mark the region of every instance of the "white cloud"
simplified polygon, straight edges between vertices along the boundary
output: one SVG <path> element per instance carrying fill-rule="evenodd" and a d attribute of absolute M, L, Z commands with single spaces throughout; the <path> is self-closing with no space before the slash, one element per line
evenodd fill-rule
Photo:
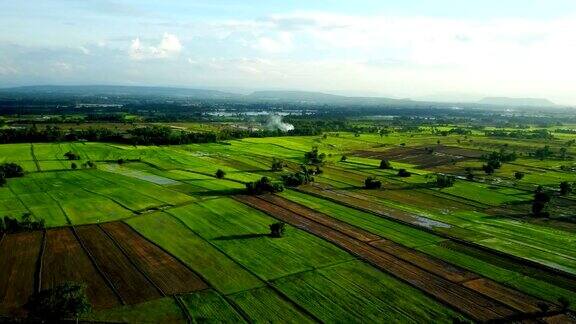
<path fill-rule="evenodd" d="M 272 37 L 268 36 L 258 38 L 254 47 L 259 50 L 270 53 L 277 53 L 288 52 L 293 49 L 293 37 L 291 33 L 285 32 L 280 32 L 276 37 Z"/>
<path fill-rule="evenodd" d="M 132 40 L 129 50 L 129 55 L 131 59 L 136 60 L 156 59 L 171 58 L 179 55 L 183 47 L 178 37 L 172 34 L 165 33 L 157 46 L 143 44 L 138 37 Z"/>

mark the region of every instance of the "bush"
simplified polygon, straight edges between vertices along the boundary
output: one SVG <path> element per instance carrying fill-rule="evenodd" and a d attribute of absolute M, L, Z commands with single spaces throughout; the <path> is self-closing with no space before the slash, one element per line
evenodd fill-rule
<path fill-rule="evenodd" d="M 15 163 L 4 163 L 0 165 L 0 173 L 2 173 L 4 178 L 24 177 L 24 172 L 23 168 L 19 165 Z"/>
<path fill-rule="evenodd" d="M 69 160 L 79 160 L 80 158 L 80 156 L 78 154 L 71 151 L 69 151 L 63 155 Z"/>
<path fill-rule="evenodd" d="M 296 173 L 285 175 L 282 176 L 282 180 L 284 185 L 290 187 L 295 187 L 315 181 L 314 180 L 314 179 L 310 174 L 309 172 L 296 172 Z"/>
<path fill-rule="evenodd" d="M 257 194 L 255 195 L 266 193 L 270 193 L 281 192 L 284 188 L 282 184 L 276 183 L 272 183 L 268 177 L 262 177 L 260 180 L 253 182 L 246 183 L 246 189 L 249 194 Z"/>
<path fill-rule="evenodd" d="M 540 186 L 539 186 L 536 191 L 534 197 L 534 199 L 532 205 L 532 211 L 533 215 L 538 216 L 548 217 L 550 213 L 546 212 L 547 204 L 550 202 L 551 198 L 550 194 L 544 191 L 542 187 Z"/>
<path fill-rule="evenodd" d="M 2 219 L 0 217 L 0 232 L 11 233 L 44 229 L 45 225 L 44 218 L 37 221 L 32 220 L 32 215 L 29 213 L 25 213 L 20 220 L 6 216 Z"/>
<path fill-rule="evenodd" d="M 381 188 L 382 184 L 381 181 L 377 180 L 373 177 L 368 177 L 365 181 L 365 188 L 368 189 L 377 189 Z"/>
<path fill-rule="evenodd" d="M 492 165 L 488 164 L 484 164 L 482 167 L 483 171 L 487 174 L 492 174 L 495 172 L 495 168 Z"/>
<path fill-rule="evenodd" d="M 215 176 L 219 179 L 223 179 L 225 177 L 226 173 L 226 172 L 221 169 L 218 169 L 215 174 Z"/>
<path fill-rule="evenodd" d="M 450 175 L 438 174 L 437 173 L 435 182 L 436 186 L 437 186 L 441 188 L 452 187 L 456 180 L 456 177 Z"/>
<path fill-rule="evenodd" d="M 520 180 L 524 178 L 525 174 L 522 172 L 516 171 L 514 174 L 514 176 L 516 180 Z"/>
<path fill-rule="evenodd" d="M 86 294 L 86 286 L 82 284 L 67 282 L 50 289 L 43 290 L 31 296 L 28 302 L 25 306 L 32 317 L 49 320 L 67 319 L 76 318 L 82 314 L 89 312 L 91 308 L 89 300 Z"/>
<path fill-rule="evenodd" d="M 274 223 L 270 225 L 269 224 L 270 232 L 270 236 L 275 238 L 279 238 L 282 237 L 285 231 L 285 223 L 281 222 L 277 222 L 279 223 Z"/>
<path fill-rule="evenodd" d="M 305 152 L 304 157 L 305 162 L 309 164 L 322 164 L 326 156 L 324 153 L 319 153 L 318 149 L 317 147 L 313 147 L 311 151 L 307 152 Z"/>
<path fill-rule="evenodd" d="M 75 163 L 71 163 L 71 169 L 76 170 L 77 168 L 77 164 Z"/>
<path fill-rule="evenodd" d="M 282 171 L 286 164 L 284 161 L 274 158 L 273 158 L 272 162 L 271 171 Z"/>
<path fill-rule="evenodd" d="M 342 155 L 340 160 L 341 162 L 345 162 L 347 160 L 347 156 L 346 155 Z"/>
<path fill-rule="evenodd" d="M 560 189 L 560 195 L 565 196 L 571 193 L 572 191 L 572 186 L 569 182 L 565 181 L 564 181 L 559 184 Z"/>
<path fill-rule="evenodd" d="M 379 169 L 393 169 L 393 168 L 388 160 L 382 159 L 384 160 L 381 160 L 379 167 Z"/>
<path fill-rule="evenodd" d="M 410 177 L 411 175 L 411 173 L 405 169 L 399 169 L 397 175 L 401 177 Z"/>

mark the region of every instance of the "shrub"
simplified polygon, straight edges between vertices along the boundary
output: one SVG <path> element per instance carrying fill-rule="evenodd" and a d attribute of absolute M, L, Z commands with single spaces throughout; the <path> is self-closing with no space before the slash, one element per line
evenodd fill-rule
<path fill-rule="evenodd" d="M 4 163 L 0 165 L 0 173 L 2 173 L 5 179 L 6 178 L 22 177 L 24 176 L 24 172 L 23 168 L 19 165 L 15 163 Z"/>
<path fill-rule="evenodd" d="M 50 289 L 43 290 L 31 296 L 28 302 L 25 306 L 29 311 L 32 317 L 50 320 L 77 318 L 79 316 L 90 311 L 91 307 L 89 300 L 86 294 L 86 286 L 82 284 L 67 282 Z"/>
<path fill-rule="evenodd" d="M 488 164 L 484 164 L 482 167 L 483 171 L 487 174 L 492 174 L 495 172 L 495 168 L 492 165 Z"/>
<path fill-rule="evenodd" d="M 282 171 L 286 164 L 284 161 L 274 158 L 273 158 L 272 162 L 271 171 Z"/>
<path fill-rule="evenodd" d="M 379 167 L 379 169 L 393 169 L 393 168 L 388 160 L 382 159 L 384 160 L 381 160 Z"/>
<path fill-rule="evenodd" d="M 326 156 L 324 153 L 319 153 L 318 149 L 317 147 L 313 147 L 311 151 L 307 152 L 305 152 L 304 157 L 305 162 L 309 164 L 322 164 Z"/>
<path fill-rule="evenodd" d="M 539 186 L 536 191 L 534 197 L 534 199 L 532 205 L 532 212 L 535 216 L 539 216 L 548 217 L 549 213 L 545 211 L 547 206 L 551 199 L 550 195 L 546 192 L 545 192 L 541 186 Z"/>
<path fill-rule="evenodd" d="M 524 178 L 525 174 L 523 172 L 517 171 L 514 174 L 514 176 L 516 180 L 520 180 Z"/>
<path fill-rule="evenodd" d="M 226 172 L 221 169 L 218 169 L 215 174 L 215 176 L 219 179 L 223 179 L 225 177 L 226 173 Z"/>
<path fill-rule="evenodd" d="M 341 162 L 345 162 L 347 160 L 347 156 L 346 155 L 342 155 L 340 160 Z"/>
<path fill-rule="evenodd" d="M 405 169 L 399 169 L 397 175 L 401 177 L 410 177 L 411 175 L 411 173 Z"/>
<path fill-rule="evenodd" d="M 270 236 L 274 238 L 278 238 L 282 237 L 285 231 L 285 223 L 281 222 L 277 222 L 270 225 L 269 224 L 270 232 Z"/>
<path fill-rule="evenodd" d="M 572 186 L 569 182 L 565 181 L 564 181 L 559 184 L 560 189 L 560 195 L 565 196 L 571 193 L 572 191 Z"/>
<path fill-rule="evenodd" d="M 71 163 L 71 169 L 76 170 L 77 168 L 77 164 L 75 163 Z"/>
<path fill-rule="evenodd" d="M 6 216 L 2 219 L 0 217 L 0 232 L 11 233 L 44 229 L 45 225 L 44 218 L 37 221 L 32 220 L 32 215 L 29 213 L 25 213 L 20 220 Z"/>
<path fill-rule="evenodd" d="M 282 184 L 276 183 L 272 183 L 268 177 L 262 177 L 260 180 L 253 182 L 246 183 L 246 189 L 249 194 L 257 194 L 255 195 L 266 193 L 270 193 L 281 192 L 284 188 Z"/>
<path fill-rule="evenodd" d="M 285 175 L 282 176 L 283 185 L 291 187 L 295 187 L 315 181 L 314 180 L 314 179 L 310 174 L 309 172 L 296 172 L 296 173 Z"/>
<path fill-rule="evenodd" d="M 79 160 L 80 158 L 80 156 L 78 154 L 71 151 L 69 151 L 63 155 L 69 160 Z"/>
<path fill-rule="evenodd" d="M 436 185 L 437 186 L 441 188 L 451 187 L 455 183 L 456 179 L 454 176 L 441 174 L 437 174 L 435 183 Z"/>
<path fill-rule="evenodd" d="M 381 181 L 377 180 L 373 177 L 368 177 L 365 181 L 365 188 L 368 189 L 377 189 L 381 188 L 382 184 Z"/>

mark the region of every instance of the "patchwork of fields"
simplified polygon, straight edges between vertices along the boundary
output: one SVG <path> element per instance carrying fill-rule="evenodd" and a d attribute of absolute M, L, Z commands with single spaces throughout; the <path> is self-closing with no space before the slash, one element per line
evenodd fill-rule
<path fill-rule="evenodd" d="M 534 189 L 540 185 L 552 191 L 560 181 L 576 181 L 576 174 L 558 166 L 575 163 L 570 160 L 537 161 L 526 154 L 489 175 L 481 173 L 482 155 L 498 149 L 503 142 L 523 153 L 544 143 L 531 143 L 530 147 L 515 139 L 502 141 L 477 135 L 471 143 L 458 134 L 440 137 L 428 133 L 379 135 L 341 133 L 318 137 L 251 138 L 223 143 L 144 147 L 85 142 L 16 144 L 0 145 L 0 162 L 15 162 L 26 170 L 24 177 L 10 178 L 0 190 L 0 217 L 44 219 L 46 230 L 0 234 L 0 316 L 25 316 L 24 305 L 33 293 L 70 281 L 84 283 L 93 310 L 83 318 L 90 321 L 169 322 L 433 322 L 506 320 L 539 317 L 545 321 L 570 321 L 563 308 L 576 309 L 576 228 L 572 222 L 576 205 L 576 195 L 553 197 L 548 220 L 529 216 Z M 245 184 L 266 176 L 278 181 L 281 175 L 300 170 L 305 154 L 316 146 L 327 158 L 314 182 L 276 194 L 253 196 L 245 195 Z M 458 176 L 453 186 L 442 188 L 429 184 L 437 172 Z M 272 239 L 268 225 L 279 221 L 287 223 L 285 236 Z M 369 175 L 383 181 L 381 190 L 364 189 L 364 181 Z M 272 159 L 282 159 L 286 165 L 283 171 L 271 171 Z M 63 156 L 69 150 L 78 154 L 81 160 L 69 161 Z M 379 169 L 380 159 L 388 159 L 394 169 Z M 399 167 L 410 171 L 411 177 L 398 177 Z M 214 176 L 218 168 L 226 173 L 222 180 Z M 464 177 L 471 169 L 477 176 L 471 180 Z M 514 172 L 524 172 L 523 179 L 515 179 Z M 96 167 L 84 166 L 90 160 Z M 562 146 L 552 140 L 551 147 Z"/>

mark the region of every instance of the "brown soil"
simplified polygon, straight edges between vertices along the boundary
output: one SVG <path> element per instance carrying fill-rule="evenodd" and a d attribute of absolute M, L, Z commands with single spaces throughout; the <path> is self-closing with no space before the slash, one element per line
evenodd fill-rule
<path fill-rule="evenodd" d="M 101 226 L 115 241 L 138 267 L 167 295 L 186 293 L 204 289 L 208 287 L 206 283 L 178 260 L 168 254 L 163 250 L 141 236 L 127 225 L 121 222 L 106 223 Z"/>
<path fill-rule="evenodd" d="M 97 265 L 119 293 L 123 301 L 127 304 L 134 304 L 162 297 L 160 293 L 146 278 L 129 260 L 107 235 L 96 225 L 76 227 L 77 233 L 84 246 L 92 257 Z"/>
<path fill-rule="evenodd" d="M 35 291 L 35 279 L 37 264 L 42 242 L 43 232 L 38 231 L 28 233 L 10 234 L 6 235 L 1 242 L 0 249 L 0 313 L 19 316 L 23 314 L 22 308 L 29 298 Z"/>
<path fill-rule="evenodd" d="M 93 308 L 97 310 L 100 309 L 109 308 L 120 305 L 120 301 L 113 291 L 98 272 L 88 256 L 76 239 L 72 231 L 68 228 L 60 228 L 62 229 L 48 230 L 46 234 L 46 245 L 43 258 L 42 275 L 42 289 L 48 289 L 67 281 L 83 283 L 87 284 L 86 291 Z"/>

